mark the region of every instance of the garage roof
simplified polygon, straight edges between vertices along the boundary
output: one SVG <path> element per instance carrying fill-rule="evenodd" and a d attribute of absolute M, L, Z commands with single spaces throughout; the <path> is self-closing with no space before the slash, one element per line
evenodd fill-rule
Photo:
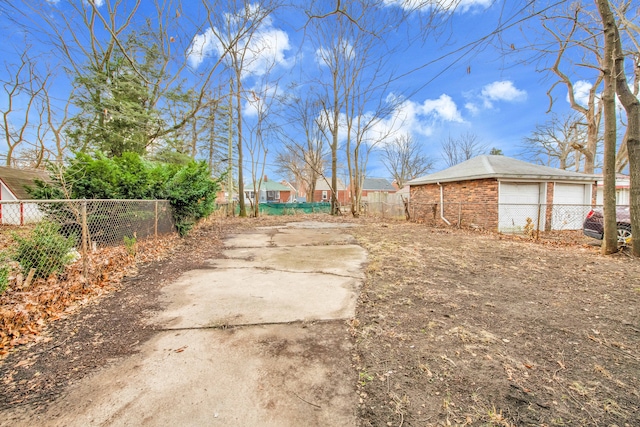
<path fill-rule="evenodd" d="M 489 178 L 534 181 L 570 181 L 591 182 L 597 179 L 596 175 L 592 175 L 574 172 L 533 164 L 501 155 L 481 155 L 441 171 L 411 180 L 408 184 L 412 186 L 442 182 L 450 182 L 483 179 Z"/>
<path fill-rule="evenodd" d="M 364 178 L 362 186 L 362 190 L 375 191 L 396 191 L 392 184 L 387 180 L 383 178 Z"/>
<path fill-rule="evenodd" d="M 35 180 L 49 181 L 49 177 L 47 171 L 37 170 L 31 170 L 17 169 L 10 167 L 0 166 L 0 179 L 13 194 L 17 200 L 27 200 L 32 198 L 26 190 L 24 186 L 35 186 Z"/>

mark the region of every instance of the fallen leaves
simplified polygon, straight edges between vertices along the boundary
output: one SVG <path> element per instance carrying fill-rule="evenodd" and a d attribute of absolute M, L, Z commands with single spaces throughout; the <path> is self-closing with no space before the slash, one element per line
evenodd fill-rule
<path fill-rule="evenodd" d="M 139 242 L 138 253 L 135 258 L 130 255 L 125 247 L 109 247 L 96 250 L 87 256 L 88 281 L 83 274 L 84 267 L 82 258 L 69 266 L 58 276 L 53 275 L 47 279 L 34 279 L 27 290 L 13 283 L 7 291 L 0 295 L 0 356 L 5 355 L 11 348 L 34 341 L 41 333 L 48 323 L 59 319 L 97 298 L 116 289 L 124 276 L 134 274 L 136 263 L 149 261 L 162 257 L 175 243 L 177 239 L 173 236 L 155 239 Z"/>

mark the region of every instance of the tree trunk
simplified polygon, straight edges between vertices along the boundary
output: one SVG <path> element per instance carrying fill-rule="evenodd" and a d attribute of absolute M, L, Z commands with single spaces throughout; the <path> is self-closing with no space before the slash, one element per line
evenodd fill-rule
<path fill-rule="evenodd" d="M 331 204 L 331 215 L 339 215 L 340 211 L 338 199 L 337 161 L 339 121 L 339 103 L 337 81 L 337 77 L 334 72 L 334 81 L 333 85 L 334 89 L 334 103 L 332 131 L 331 158 L 332 165 Z"/>
<path fill-rule="evenodd" d="M 633 256 L 640 257 L 640 244 L 635 243 L 640 235 L 640 101 L 629 88 L 624 65 L 624 58 L 618 29 L 608 1 L 599 0 L 598 4 L 605 26 L 611 26 L 614 34 L 612 38 L 614 43 L 613 50 L 614 70 L 616 81 L 616 93 L 627 114 L 626 145 L 628 156 L 630 176 L 630 213 L 632 233 L 635 237 L 632 252 Z"/>
<path fill-rule="evenodd" d="M 603 187 L 604 233 L 602 245 L 602 254 L 611 254 L 617 252 L 618 245 L 617 237 L 615 186 L 615 159 L 617 134 L 616 136 L 615 81 L 613 73 L 613 65 L 615 37 L 615 22 L 607 0 L 596 0 L 604 28 L 604 52 L 603 59 L 604 91 L 602 96 L 604 115 L 604 128 Z"/>
<path fill-rule="evenodd" d="M 237 85 L 236 98 L 237 106 L 236 104 L 237 114 L 236 113 L 237 121 L 237 138 L 238 160 L 238 171 L 239 215 L 241 217 L 246 217 L 247 213 L 245 204 L 243 174 L 243 162 L 242 113 L 241 82 L 241 67 L 236 67 L 236 79 Z"/>

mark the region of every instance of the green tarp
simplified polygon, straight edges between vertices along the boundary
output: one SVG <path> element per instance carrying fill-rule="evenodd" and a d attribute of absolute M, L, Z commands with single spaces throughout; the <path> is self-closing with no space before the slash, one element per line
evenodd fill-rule
<path fill-rule="evenodd" d="M 330 213 L 330 203 L 260 203 L 259 208 L 261 215 L 292 215 L 296 213 Z"/>

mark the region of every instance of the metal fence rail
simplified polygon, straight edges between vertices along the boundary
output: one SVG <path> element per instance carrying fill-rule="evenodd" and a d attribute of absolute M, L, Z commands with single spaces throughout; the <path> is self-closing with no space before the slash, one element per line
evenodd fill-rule
<path fill-rule="evenodd" d="M 18 273 L 44 279 L 54 272 L 62 272 L 66 266 L 78 260 L 83 260 L 85 272 L 90 266 L 86 264 L 90 254 L 100 248 L 112 246 L 133 246 L 136 241 L 150 237 L 174 232 L 175 228 L 170 203 L 165 200 L 93 200 L 48 200 L 0 201 L 0 276 Z"/>

